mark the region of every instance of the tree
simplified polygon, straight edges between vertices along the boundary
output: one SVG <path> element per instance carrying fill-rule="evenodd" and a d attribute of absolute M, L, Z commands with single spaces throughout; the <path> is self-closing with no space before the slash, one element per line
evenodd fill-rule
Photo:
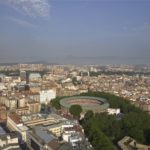
<path fill-rule="evenodd" d="M 51 101 L 52 106 L 56 108 L 57 110 L 61 109 L 60 103 L 61 97 L 58 97 L 54 99 Z"/>
<path fill-rule="evenodd" d="M 150 115 L 136 107 L 124 98 L 113 95 L 113 94 L 101 92 L 95 92 L 89 91 L 91 92 L 81 94 L 81 95 L 88 96 L 101 97 L 107 99 L 110 105 L 110 108 L 120 108 L 123 115 L 119 118 L 115 116 L 111 115 L 111 116 L 106 113 L 97 114 L 99 113 L 97 113 L 92 116 L 92 113 L 87 112 L 87 114 L 85 114 L 85 117 L 82 122 L 82 125 L 84 129 L 87 136 L 87 138 L 88 136 L 91 142 L 94 137 L 90 135 L 92 135 L 92 127 L 98 130 L 98 129 L 114 143 L 121 139 L 125 136 L 129 136 L 135 139 L 137 142 L 145 144 L 149 144 L 150 142 Z M 96 147 L 99 145 L 95 145 Z"/>
<path fill-rule="evenodd" d="M 79 105 L 73 105 L 69 108 L 69 112 L 74 116 L 72 117 L 80 117 L 80 113 L 82 112 L 82 107 Z"/>
<path fill-rule="evenodd" d="M 85 115 L 84 118 L 85 122 L 86 121 L 88 120 L 94 116 L 94 114 L 92 110 L 88 110 Z"/>

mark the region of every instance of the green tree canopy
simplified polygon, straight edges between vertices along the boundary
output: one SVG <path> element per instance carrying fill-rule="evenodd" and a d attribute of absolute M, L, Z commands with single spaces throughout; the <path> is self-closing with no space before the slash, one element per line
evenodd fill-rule
<path fill-rule="evenodd" d="M 73 105 L 69 108 L 69 112 L 75 117 L 80 117 L 80 113 L 82 112 L 82 107 L 79 105 Z"/>
<path fill-rule="evenodd" d="M 107 145 L 117 144 L 117 142 L 125 136 L 129 136 L 135 139 L 137 142 L 145 144 L 149 144 L 150 142 L 150 115 L 136 107 L 127 100 L 121 97 L 119 97 L 109 93 L 99 92 L 93 92 L 89 91 L 90 92 L 82 94 L 82 95 L 106 98 L 110 105 L 110 108 L 120 108 L 122 114 L 121 116 L 109 115 L 106 113 L 99 113 L 93 114 L 90 110 L 86 113 L 84 118 L 81 123 L 84 129 L 86 135 L 93 146 L 96 150 L 99 149 L 103 150 L 110 149 L 112 148 L 108 148 L 104 147 Z M 104 144 L 105 145 L 103 148 L 103 142 Z M 106 140 L 102 141 L 102 139 Z"/>
<path fill-rule="evenodd" d="M 62 98 L 63 97 L 59 97 L 55 98 L 55 99 L 51 101 L 52 106 L 56 108 L 57 110 L 61 109 L 60 102 L 60 101 Z"/>

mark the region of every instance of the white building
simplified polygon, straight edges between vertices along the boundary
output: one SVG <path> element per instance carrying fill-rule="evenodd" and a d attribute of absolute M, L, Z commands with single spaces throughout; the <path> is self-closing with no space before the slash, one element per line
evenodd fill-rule
<path fill-rule="evenodd" d="M 0 90 L 6 90 L 7 89 L 5 85 L 3 84 L 5 83 L 0 83 Z"/>
<path fill-rule="evenodd" d="M 13 134 L 15 135 L 11 134 L 10 135 L 4 134 L 6 135 L 1 135 L 0 138 L 0 149 L 3 149 L 1 150 L 6 149 L 8 149 L 4 147 L 7 147 L 12 144 L 14 144 L 18 145 L 17 149 L 18 147 L 19 149 L 18 140 L 18 139 L 17 135 Z M 13 148 L 12 147 L 12 149 L 13 149 Z"/>
<path fill-rule="evenodd" d="M 80 134 L 76 133 L 77 134 L 72 134 L 69 139 L 70 144 L 74 147 L 76 147 L 78 144 L 79 143 L 82 141 L 82 138 Z"/>
<path fill-rule="evenodd" d="M 116 108 L 118 109 L 111 108 L 108 108 L 107 111 L 109 115 L 116 115 L 120 114 L 120 109 Z"/>
<path fill-rule="evenodd" d="M 30 73 L 29 77 L 29 81 L 41 81 L 41 77 L 40 73 Z"/>
<path fill-rule="evenodd" d="M 40 103 L 44 103 L 43 104 L 50 102 L 52 99 L 56 98 L 56 90 L 42 90 L 44 91 L 40 91 Z"/>
<path fill-rule="evenodd" d="M 0 103 L 5 105 L 5 106 L 11 110 L 15 108 L 16 108 L 17 104 L 17 99 L 14 97 L 7 97 L 9 98 L 5 97 L 1 97 L 0 99 Z"/>

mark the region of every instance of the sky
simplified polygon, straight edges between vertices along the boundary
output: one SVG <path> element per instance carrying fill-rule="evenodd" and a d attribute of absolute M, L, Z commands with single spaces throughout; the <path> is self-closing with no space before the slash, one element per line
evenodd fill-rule
<path fill-rule="evenodd" d="M 108 64 L 112 63 L 119 64 L 150 64 L 150 0 L 0 0 L 0 63 L 13 62 L 42 61 L 46 61 L 56 63 L 67 63 Z"/>

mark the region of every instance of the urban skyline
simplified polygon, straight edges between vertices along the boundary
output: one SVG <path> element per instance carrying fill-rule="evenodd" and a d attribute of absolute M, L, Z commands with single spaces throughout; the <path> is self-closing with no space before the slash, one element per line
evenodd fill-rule
<path fill-rule="evenodd" d="M 53 63 L 58 63 L 65 64 L 69 63 L 82 64 L 144 64 L 150 64 L 150 49 L 149 51 L 150 43 L 150 21 L 149 16 L 150 12 L 149 8 L 150 4 L 149 0 L 139 1 L 141 0 L 136 1 L 132 0 L 131 1 L 119 0 L 108 1 L 88 0 L 74 0 L 70 1 L 64 0 L 62 1 L 58 0 L 54 1 L 42 0 L 26 0 L 22 1 L 12 0 L 1 0 L 0 5 L 0 63 L 15 62 L 42 61 L 47 61 Z"/>

